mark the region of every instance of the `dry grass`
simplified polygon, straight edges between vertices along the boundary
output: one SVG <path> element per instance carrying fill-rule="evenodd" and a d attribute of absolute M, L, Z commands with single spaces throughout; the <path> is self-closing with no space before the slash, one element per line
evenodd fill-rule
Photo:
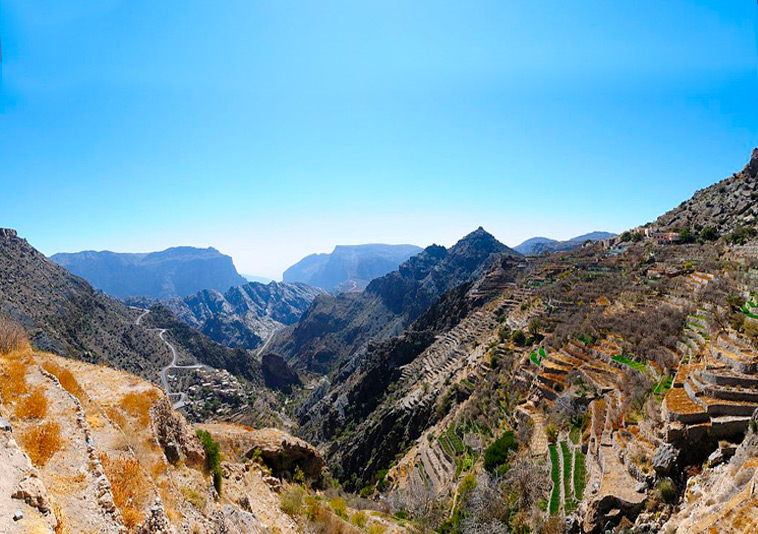
<path fill-rule="evenodd" d="M 4 363 L 0 377 L 0 394 L 4 402 L 8 402 L 9 400 L 16 399 L 27 392 L 27 384 L 26 380 L 27 368 L 26 364 L 20 359 L 9 359 Z"/>
<path fill-rule="evenodd" d="M 44 418 L 47 414 L 48 402 L 42 387 L 36 387 L 18 401 L 14 412 L 16 417 L 24 419 L 39 419 Z"/>
<path fill-rule="evenodd" d="M 85 403 L 87 399 L 87 395 L 76 379 L 71 371 L 49 360 L 42 363 L 43 369 L 57 378 L 63 388 L 77 398 L 80 402 Z"/>
<path fill-rule="evenodd" d="M 50 421 L 34 426 L 23 432 L 20 437 L 21 444 L 35 466 L 44 466 L 55 453 L 62 448 L 63 440 L 60 435 L 60 426 L 56 423 Z"/>
<path fill-rule="evenodd" d="M 105 412 L 109 419 L 114 423 L 123 429 L 126 424 L 126 420 L 123 414 L 119 409 L 115 407 L 110 406 L 105 408 Z"/>
<path fill-rule="evenodd" d="M 29 342 L 23 327 L 14 321 L 0 315 L 0 354 L 5 354 L 29 348 Z"/>
<path fill-rule="evenodd" d="M 147 426 L 150 422 L 149 413 L 150 409 L 159 396 L 158 392 L 154 389 L 150 389 L 145 391 L 128 393 L 122 397 L 120 404 L 122 410 L 131 416 L 137 418 L 141 426 Z"/>
<path fill-rule="evenodd" d="M 119 509 L 124 519 L 124 524 L 132 532 L 144 518 L 143 508 L 148 498 L 148 481 L 139 464 L 138 460 L 134 458 L 124 458 L 112 459 L 105 454 L 101 454 L 100 459 L 106 474 L 110 482 L 115 504 Z"/>

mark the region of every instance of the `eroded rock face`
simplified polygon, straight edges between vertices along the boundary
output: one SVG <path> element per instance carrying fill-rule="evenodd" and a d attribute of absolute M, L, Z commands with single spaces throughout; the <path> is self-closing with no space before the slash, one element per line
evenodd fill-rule
<path fill-rule="evenodd" d="M 185 419 L 173 411 L 170 403 L 167 398 L 161 397 L 150 410 L 151 418 L 155 433 L 159 443 L 163 449 L 167 459 L 170 463 L 175 464 L 182 459 L 191 465 L 205 465 L 205 453 L 202 445 Z"/>
<path fill-rule="evenodd" d="M 325 462 L 319 453 L 313 446 L 302 440 L 276 429 L 262 429 L 250 432 L 248 440 L 251 446 L 245 456 L 252 458 L 258 449 L 262 459 L 271 470 L 274 475 L 289 478 L 294 474 L 296 467 L 300 468 L 308 480 L 319 483 L 325 468 Z"/>
<path fill-rule="evenodd" d="M 677 461 L 679 451 L 670 444 L 666 443 L 662 443 L 655 452 L 652 459 L 652 465 L 656 472 L 660 476 L 666 476 L 672 471 Z"/>

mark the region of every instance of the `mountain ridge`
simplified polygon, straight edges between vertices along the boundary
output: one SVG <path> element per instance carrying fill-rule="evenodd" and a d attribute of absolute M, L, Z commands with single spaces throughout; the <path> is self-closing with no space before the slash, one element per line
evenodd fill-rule
<path fill-rule="evenodd" d="M 142 296 L 162 299 L 174 297 L 182 297 L 202 289 L 216 289 L 224 291 L 230 287 L 246 283 L 246 279 L 237 272 L 231 258 L 212 247 L 202 248 L 182 246 L 166 249 L 162 251 L 143 253 L 122 253 L 107 251 L 85 251 L 73 253 L 56 253 L 49 258 L 73 273 L 86 279 L 96 288 L 117 298 L 137 297 Z"/>

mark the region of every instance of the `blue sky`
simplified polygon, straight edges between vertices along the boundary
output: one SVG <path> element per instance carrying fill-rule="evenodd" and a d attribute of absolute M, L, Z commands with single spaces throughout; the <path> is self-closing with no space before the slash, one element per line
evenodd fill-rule
<path fill-rule="evenodd" d="M 0 225 L 14 227 L 44 253 L 83 250 L 149 251 L 176 245 L 214 246 L 233 256 L 240 271 L 279 278 L 282 270 L 308 253 L 329 251 L 337 244 L 376 242 L 450 245 L 480 224 L 510 246 L 536 234 L 564 238 L 594 230 L 620 231 L 652 219 L 700 189 L 741 169 L 758 140 L 758 66 L 756 55 L 756 1 L 597 0 L 567 1 L 254 1 L 50 1 L 4 0 L 0 6 L 0 35 L 3 55 L 0 111 Z"/>

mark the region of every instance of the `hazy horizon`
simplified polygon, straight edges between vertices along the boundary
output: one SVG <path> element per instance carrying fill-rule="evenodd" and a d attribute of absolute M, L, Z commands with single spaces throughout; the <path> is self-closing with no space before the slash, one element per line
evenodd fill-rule
<path fill-rule="evenodd" d="M 155 251 L 178 245 L 214 247 L 232 257 L 239 272 L 279 279 L 283 270 L 310 253 L 331 251 L 336 244 L 397 243 L 450 245 L 481 225 L 509 247 L 535 236 L 564 239 L 596 230 L 619 232 L 654 219 L 701 189 L 740 170 L 757 145 L 756 4 L 709 1 L 621 2 L 448 2 L 433 5 L 407 1 L 291 3 L 229 1 L 223 8 L 207 2 L 184 2 L 179 10 L 166 3 L 113 0 L 33 3 L 9 0 L 0 9 L 3 60 L 0 126 L 3 196 L 0 226 L 13 227 L 45 254 L 86 250 Z"/>

